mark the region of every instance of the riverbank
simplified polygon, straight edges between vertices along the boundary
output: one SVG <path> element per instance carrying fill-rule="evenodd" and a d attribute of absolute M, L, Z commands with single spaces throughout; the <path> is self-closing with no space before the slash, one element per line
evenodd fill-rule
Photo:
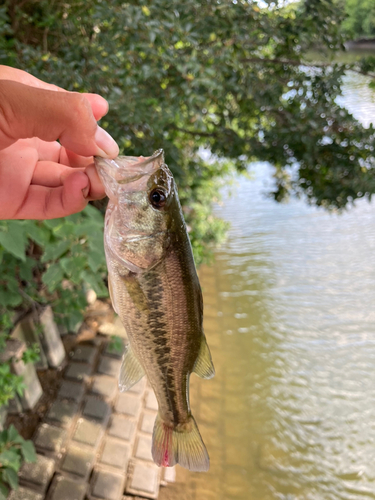
<path fill-rule="evenodd" d="M 346 50 L 349 51 L 361 51 L 359 50 L 368 51 L 375 51 L 375 38 L 370 39 L 366 39 L 365 38 L 361 39 L 348 41 L 344 44 Z"/>

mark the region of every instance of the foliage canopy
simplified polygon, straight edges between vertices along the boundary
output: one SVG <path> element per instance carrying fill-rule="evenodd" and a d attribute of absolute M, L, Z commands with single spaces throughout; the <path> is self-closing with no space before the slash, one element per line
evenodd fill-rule
<path fill-rule="evenodd" d="M 375 38 L 375 4 L 373 0 L 341 0 L 343 4 L 347 16 L 342 25 L 344 32 L 349 36 L 354 38 L 367 37 Z"/>
<path fill-rule="evenodd" d="M 199 156 L 200 147 L 208 148 L 217 156 L 232 160 L 238 169 L 244 169 L 250 159 L 268 160 L 282 172 L 286 166 L 299 163 L 299 177 L 293 187 L 304 191 L 314 202 L 332 207 L 344 207 L 350 200 L 374 191 L 373 129 L 366 130 L 335 103 L 345 66 L 337 64 L 306 64 L 305 54 L 317 47 L 327 57 L 342 47 L 339 26 L 344 14 L 329 0 L 309 0 L 293 10 L 272 8 L 260 9 L 255 1 L 210 0 L 182 2 L 175 0 L 135 1 L 129 2 L 104 0 L 61 2 L 12 0 L 6 3 L 5 14 L 9 20 L 8 52 L 7 61 L 31 71 L 37 76 L 72 90 L 97 92 L 109 99 L 111 109 L 103 123 L 128 154 L 146 154 L 161 146 L 165 148 L 167 161 L 180 183 L 183 202 L 198 202 L 199 185 L 224 173 L 220 164 L 206 165 Z M 279 198 L 287 186 L 282 183 Z"/>
<path fill-rule="evenodd" d="M 0 432 L 0 500 L 6 500 L 9 492 L 9 487 L 16 490 L 18 486 L 18 472 L 23 462 L 36 462 L 36 455 L 34 446 L 31 441 L 23 439 L 12 424 L 9 429 L 5 429 Z"/>

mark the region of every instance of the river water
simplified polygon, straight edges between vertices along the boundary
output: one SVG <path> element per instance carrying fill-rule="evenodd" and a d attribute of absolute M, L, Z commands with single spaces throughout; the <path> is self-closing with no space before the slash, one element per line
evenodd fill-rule
<path fill-rule="evenodd" d="M 330 214 L 297 200 L 279 205 L 265 195 L 272 185 L 272 169 L 268 164 L 250 165 L 251 179 L 242 178 L 231 188 L 232 196 L 225 192 L 222 205 L 216 208 L 216 214 L 231 223 L 228 240 L 216 253 L 213 266 L 200 269 L 205 305 L 205 329 L 216 369 L 216 377 L 208 381 L 191 376 L 191 406 L 211 458 L 211 467 L 208 473 L 191 473 L 177 467 L 177 482 L 161 490 L 160 500 L 354 500 L 375 499 L 375 206 L 363 200 L 342 215 Z M 341 102 L 367 125 L 375 115 L 375 93 L 368 89 L 364 80 L 348 75 Z"/>

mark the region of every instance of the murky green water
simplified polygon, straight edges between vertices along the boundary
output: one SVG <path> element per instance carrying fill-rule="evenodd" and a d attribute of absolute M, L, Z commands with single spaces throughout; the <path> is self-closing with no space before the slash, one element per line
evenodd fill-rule
<path fill-rule="evenodd" d="M 160 498 L 178 500 L 356 500 L 375 499 L 375 208 L 363 200 L 353 209 L 341 216 L 332 215 L 295 200 L 285 205 L 279 205 L 264 196 L 271 182 L 271 168 L 264 164 L 252 165 L 254 180 L 241 179 L 232 197 L 226 197 L 216 213 L 232 224 L 227 243 L 217 252 L 213 267 L 202 269 L 201 278 L 205 301 L 205 329 L 212 352 L 217 373 L 213 380 L 205 381 L 192 376 L 192 408 L 211 457 L 211 470 L 206 474 L 189 473 L 178 467 L 176 484 L 162 490 Z M 375 115 L 375 93 L 371 93 L 357 77 L 347 79 L 343 102 L 367 124 Z"/>

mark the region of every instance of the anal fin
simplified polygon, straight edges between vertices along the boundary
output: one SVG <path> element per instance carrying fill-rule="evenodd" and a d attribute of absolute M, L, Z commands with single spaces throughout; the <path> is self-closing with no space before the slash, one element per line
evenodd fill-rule
<path fill-rule="evenodd" d="M 215 370 L 213 364 L 210 351 L 206 341 L 206 337 L 203 334 L 199 353 L 196 361 L 194 367 L 193 372 L 197 374 L 200 377 L 204 379 L 209 379 L 215 376 Z"/>
<path fill-rule="evenodd" d="M 125 349 L 122 361 L 119 380 L 119 388 L 121 392 L 125 392 L 135 385 L 145 374 L 145 373 L 140 363 L 134 354 L 131 348 L 130 344 L 128 344 Z"/>

